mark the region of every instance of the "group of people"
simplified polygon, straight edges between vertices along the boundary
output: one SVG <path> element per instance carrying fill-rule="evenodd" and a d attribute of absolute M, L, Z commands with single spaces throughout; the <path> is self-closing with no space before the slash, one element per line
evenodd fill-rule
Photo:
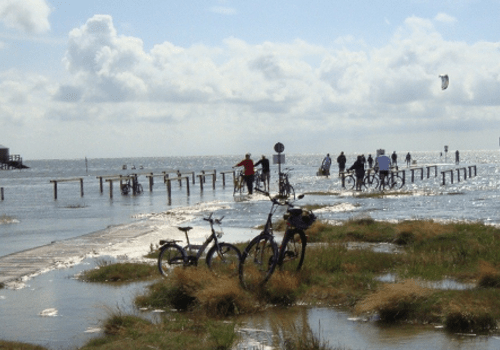
<path fill-rule="evenodd" d="M 358 155 L 356 160 L 353 165 L 349 168 L 347 170 L 354 171 L 357 179 L 356 182 L 356 189 L 361 191 L 361 187 L 365 174 L 366 165 L 370 169 L 374 167 L 379 173 L 382 182 L 389 173 L 391 166 L 397 167 L 397 155 L 394 150 L 390 158 L 383 152 L 374 160 L 370 153 L 366 159 L 364 154 Z M 327 154 L 323 161 L 320 169 L 321 175 L 330 175 L 331 158 L 329 154 Z M 347 160 L 343 150 L 337 158 L 338 167 L 339 169 L 339 175 L 346 171 L 346 167 Z M 411 163 L 411 154 L 408 152 L 405 158 L 408 168 Z"/>
<path fill-rule="evenodd" d="M 270 176 L 270 164 L 268 159 L 263 154 L 261 159 L 255 164 L 251 158 L 251 154 L 247 153 L 244 159 L 233 167 L 239 167 L 243 166 L 244 170 L 243 174 L 246 185 L 247 185 L 248 193 L 251 194 L 253 193 L 253 185 L 255 173 L 255 167 L 261 165 L 262 169 L 262 178 L 265 190 L 269 190 Z"/>

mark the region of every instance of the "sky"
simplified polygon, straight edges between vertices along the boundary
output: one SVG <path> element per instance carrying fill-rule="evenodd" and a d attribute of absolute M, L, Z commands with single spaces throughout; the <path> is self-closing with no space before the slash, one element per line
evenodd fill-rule
<path fill-rule="evenodd" d="M 278 141 L 285 145 L 285 154 L 358 152 L 373 153 L 380 148 L 404 154 L 409 151 L 443 151 L 446 144 L 450 150 L 498 149 L 500 130 L 500 1 L 462 0 L 307 0 L 187 0 L 183 1 L 161 0 L 138 1 L 126 0 L 0 0 L 0 144 L 26 159 L 74 159 L 85 158 L 237 155 L 249 152 L 255 157 L 274 154 L 274 146 Z M 449 75 L 449 88 L 442 90 L 440 74 Z"/>

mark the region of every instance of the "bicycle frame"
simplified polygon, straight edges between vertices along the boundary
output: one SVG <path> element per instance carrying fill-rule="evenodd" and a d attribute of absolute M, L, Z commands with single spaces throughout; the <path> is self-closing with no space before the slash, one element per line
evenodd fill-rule
<path fill-rule="evenodd" d="M 220 224 L 223 217 L 219 219 L 212 219 L 212 213 L 209 218 L 205 218 L 203 219 L 210 222 L 211 232 L 209 236 L 202 245 L 194 245 L 189 242 L 188 232 L 185 232 L 186 238 L 188 244 L 184 247 L 183 247 L 186 252 L 189 253 L 188 257 L 195 257 L 196 261 L 202 256 L 206 249 L 213 240 L 213 245 L 219 247 L 218 236 L 213 226 L 214 222 Z M 193 255 L 194 251 L 197 253 Z"/>

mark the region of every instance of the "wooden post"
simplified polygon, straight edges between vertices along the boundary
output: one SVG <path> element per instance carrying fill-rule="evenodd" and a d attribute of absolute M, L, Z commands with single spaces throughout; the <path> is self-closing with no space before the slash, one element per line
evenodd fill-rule
<path fill-rule="evenodd" d="M 341 174 L 341 178 L 342 188 L 345 188 L 345 172 L 342 172 Z"/>
<path fill-rule="evenodd" d="M 460 182 L 460 169 L 456 169 L 457 171 L 457 182 Z"/>
<path fill-rule="evenodd" d="M 467 180 L 467 170 L 464 166 L 463 171 L 464 169 L 464 180 Z"/>
<path fill-rule="evenodd" d="M 189 178 L 187 175 L 186 180 L 187 193 L 188 197 L 190 195 L 189 182 Z"/>
<path fill-rule="evenodd" d="M 103 177 L 101 177 L 103 176 L 99 177 L 100 183 L 100 193 L 103 193 Z"/>
<path fill-rule="evenodd" d="M 214 169 L 214 173 L 212 177 L 213 188 L 215 191 L 216 177 L 216 173 Z"/>
<path fill-rule="evenodd" d="M 54 200 L 57 200 L 57 181 L 50 181 L 54 183 Z"/>
<path fill-rule="evenodd" d="M 445 172 L 444 171 L 440 173 L 442 173 L 443 180 L 442 181 L 442 185 L 445 185 Z"/>
<path fill-rule="evenodd" d="M 204 175 L 198 175 L 200 184 L 200 191 L 203 192 L 203 181 L 202 176 Z"/>
<path fill-rule="evenodd" d="M 178 170 L 177 173 L 178 179 L 179 177 L 178 183 L 179 181 L 179 186 L 182 187 L 182 183 L 180 170 Z"/>
<path fill-rule="evenodd" d="M 153 173 L 151 173 L 149 179 L 149 187 L 151 193 L 153 190 L 154 181 L 153 178 Z"/>
<path fill-rule="evenodd" d="M 80 182 L 81 196 L 82 198 L 84 195 L 84 191 L 83 182 L 83 178 L 80 178 Z"/>
<path fill-rule="evenodd" d="M 223 188 L 225 188 L 225 174 L 223 171 L 222 175 L 223 181 Z"/>
<path fill-rule="evenodd" d="M 192 175 L 192 182 L 194 186 L 195 183 L 195 173 L 193 170 Z"/>
<path fill-rule="evenodd" d="M 4 199 L 4 188 L 2 187 L 0 187 L 0 198 L 2 202 Z"/>
<path fill-rule="evenodd" d="M 453 184 L 453 170 L 450 170 L 451 180 L 451 184 Z"/>
<path fill-rule="evenodd" d="M 423 174 L 424 170 L 423 168 L 420 168 L 421 174 L 421 180 L 423 180 L 424 176 Z"/>
<path fill-rule="evenodd" d="M 200 181 L 204 181 L 202 182 L 205 183 L 205 171 L 203 170 L 200 172 L 202 173 L 202 177 L 200 177 Z"/>
<path fill-rule="evenodd" d="M 411 182 L 414 183 L 414 170 L 416 169 L 411 169 Z"/>
<path fill-rule="evenodd" d="M 110 198 L 113 198 L 113 180 L 109 180 L 110 186 Z"/>
<path fill-rule="evenodd" d="M 165 178 L 166 182 L 167 190 L 169 201 L 171 198 L 171 183 L 169 178 L 167 177 Z"/>

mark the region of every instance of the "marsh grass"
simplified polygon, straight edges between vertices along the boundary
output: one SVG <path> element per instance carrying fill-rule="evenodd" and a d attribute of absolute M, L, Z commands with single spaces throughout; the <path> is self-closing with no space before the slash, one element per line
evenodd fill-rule
<path fill-rule="evenodd" d="M 47 348 L 41 346 L 25 343 L 6 341 L 0 340 L 0 349 L 11 350 L 47 350 Z"/>
<path fill-rule="evenodd" d="M 207 268 L 201 266 L 197 268 L 175 268 L 169 277 L 151 285 L 148 294 L 136 298 L 136 305 L 143 307 L 151 307 L 167 309 L 173 308 L 181 310 L 189 310 L 199 312 L 211 317 L 222 317 L 255 311 L 254 300 L 239 286 L 239 281 L 236 277 L 232 278 L 225 276 L 216 276 Z"/>
<path fill-rule="evenodd" d="M 105 335 L 99 338 L 95 338 L 82 347 L 83 350 L 100 349 L 112 350 L 158 349 L 185 350 L 212 349 L 229 350 L 237 340 L 237 335 L 234 330 L 235 324 L 202 318 L 190 318 L 186 315 L 180 314 L 169 314 L 159 322 L 153 323 L 133 315 L 124 315 L 119 312 L 109 316 L 104 325 Z"/>
<path fill-rule="evenodd" d="M 84 271 L 78 278 L 87 282 L 128 282 L 152 279 L 155 278 L 160 278 L 156 266 L 144 263 L 113 263 L 103 260 L 98 262 L 97 268 L 95 269 Z"/>

